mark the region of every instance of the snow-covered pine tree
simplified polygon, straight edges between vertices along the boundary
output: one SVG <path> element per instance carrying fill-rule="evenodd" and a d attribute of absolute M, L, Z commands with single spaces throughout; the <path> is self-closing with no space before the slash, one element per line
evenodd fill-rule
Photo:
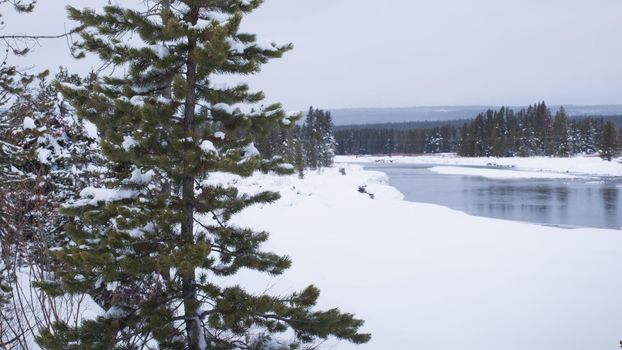
<path fill-rule="evenodd" d="M 305 160 L 305 164 L 311 169 L 317 169 L 319 166 L 318 141 L 316 124 L 317 126 L 317 114 L 315 109 L 311 106 L 305 117 L 305 121 L 303 125 L 302 132 L 304 142 Z"/>
<path fill-rule="evenodd" d="M 316 130 L 317 134 L 318 162 L 320 167 L 329 167 L 333 165 L 336 145 L 333 130 L 332 116 L 329 112 L 322 110 L 316 110 Z"/>
<path fill-rule="evenodd" d="M 552 155 L 560 157 L 568 157 L 571 153 L 571 143 L 569 130 L 568 125 L 568 118 L 564 107 L 560 107 L 560 110 L 556 114 L 553 121 L 552 128 L 552 141 L 553 153 Z"/>
<path fill-rule="evenodd" d="M 607 121 L 604 125 L 600 141 L 600 145 L 599 154 L 601 158 L 611 161 L 614 156 L 617 155 L 618 148 L 617 141 L 617 135 L 615 126 L 612 121 Z"/>
<path fill-rule="evenodd" d="M 300 137 L 300 127 L 296 126 L 293 126 L 289 125 L 275 125 L 273 129 L 266 135 L 258 135 L 255 140 L 255 145 L 264 158 L 282 157 L 284 161 L 291 164 L 295 163 L 296 145 Z"/>
<path fill-rule="evenodd" d="M 432 130 L 427 136 L 426 134 L 425 145 L 425 153 L 438 153 L 440 150 L 442 139 L 442 138 L 438 130 Z"/>
<path fill-rule="evenodd" d="M 263 93 L 250 92 L 247 85 L 224 86 L 213 79 L 226 74 L 254 74 L 271 58 L 278 58 L 292 47 L 257 41 L 255 35 L 239 32 L 241 17 L 259 7 L 261 0 L 163 0 L 149 2 L 146 8 L 138 9 L 109 5 L 102 10 L 69 8 L 70 18 L 83 25 L 76 51 L 78 56 L 93 52 L 110 65 L 123 67 L 123 75 L 99 76 L 83 84 L 61 84 L 60 88 L 81 116 L 96 124 L 101 134 L 102 147 L 116 175 L 104 188 L 89 188 L 81 192 L 82 198 L 67 206 L 64 211 L 76 221 L 67 227 L 73 243 L 57 252 L 57 258 L 67 265 L 61 284 L 50 283 L 44 287 L 53 295 L 67 293 L 92 293 L 107 311 L 105 315 L 75 328 L 60 322 L 54 330 L 43 332 L 39 339 L 45 349 L 133 349 L 147 347 L 165 349 L 290 349 L 332 336 L 358 343 L 369 341 L 369 335 L 357 332 L 363 322 L 337 309 L 318 311 L 313 310 L 320 292 L 313 286 L 288 296 L 253 295 L 240 287 L 222 287 L 215 277 L 230 276 L 245 268 L 277 275 L 290 266 L 289 258 L 261 251 L 259 246 L 268 239 L 268 234 L 230 224 L 228 219 L 251 204 L 272 202 L 278 198 L 278 193 L 241 194 L 238 189 L 205 181 L 210 173 L 219 171 L 246 176 L 258 169 L 286 173 L 293 171 L 278 159 L 264 160 L 253 145 L 253 136 L 270 131 L 276 123 L 294 124 L 277 103 L 245 114 L 240 106 L 263 100 Z"/>
<path fill-rule="evenodd" d="M 54 273 L 58 267 L 49 258 L 48 249 L 66 242 L 63 227 L 67 219 L 60 216 L 57 212 L 61 202 L 76 197 L 92 176 L 84 174 L 91 171 L 98 158 L 99 150 L 95 139 L 87 135 L 81 122 L 75 118 L 66 104 L 46 79 L 46 74 L 42 74 L 37 85 L 25 86 L 16 92 L 7 111 L 0 116 L 4 131 L 1 136 L 10 166 L 0 174 L 1 191 L 0 196 L 0 233 L 3 243 L 2 259 L 5 272 L 11 277 L 9 286 L 15 284 L 13 277 L 19 274 L 34 282 L 54 279 Z M 27 343 L 39 329 L 48 326 L 48 322 L 57 318 L 68 321 L 67 312 L 51 312 L 62 300 L 47 299 L 35 290 L 16 289 L 5 296 L 11 301 L 0 316 L 0 343 L 13 339 L 20 347 Z M 73 79 L 62 70 L 57 79 L 69 80 Z M 26 285 L 22 279 L 22 288 Z"/>
<path fill-rule="evenodd" d="M 294 140 L 295 156 L 295 167 L 297 172 L 300 179 L 304 178 L 305 163 L 304 158 L 303 145 L 301 135 L 301 129 L 297 127 L 297 133 L 298 137 Z"/>
<path fill-rule="evenodd" d="M 32 219 L 46 223 L 45 235 L 46 245 L 64 240 L 62 227 L 67 219 L 57 215 L 57 210 L 61 203 L 77 198 L 81 190 L 97 181 L 96 176 L 105 171 L 102 167 L 102 156 L 95 135 L 89 134 L 83 120 L 78 119 L 73 110 L 50 82 L 46 79 L 47 73 L 39 76 L 38 85 L 19 94 L 17 99 L 8 114 L 9 121 L 14 125 L 13 134 L 16 139 L 15 143 L 21 150 L 24 160 L 15 164 L 22 173 L 29 173 L 29 178 L 37 180 L 33 187 L 43 186 L 40 195 L 45 197 L 44 202 L 47 213 L 41 213 L 42 220 Z M 55 77 L 56 81 L 75 83 L 80 81 L 78 76 L 68 74 L 67 70 L 62 66 Z"/>
<path fill-rule="evenodd" d="M 332 116 L 328 112 L 310 107 L 301 130 L 301 136 L 303 140 L 303 146 L 305 157 L 305 165 L 311 169 L 316 169 L 333 165 L 336 146 L 333 130 Z"/>

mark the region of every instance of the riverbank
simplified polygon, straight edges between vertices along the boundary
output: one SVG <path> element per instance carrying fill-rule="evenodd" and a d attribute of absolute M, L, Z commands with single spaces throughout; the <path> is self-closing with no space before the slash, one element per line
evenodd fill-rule
<path fill-rule="evenodd" d="M 615 349 L 622 336 L 622 300 L 619 296 L 622 287 L 622 235 L 616 230 L 586 229 L 569 230 L 472 216 L 437 205 L 406 202 L 398 191 L 388 185 L 386 175 L 349 164 L 338 164 L 320 174 L 311 172 L 302 180 L 294 176 L 278 177 L 259 175 L 246 179 L 235 179 L 236 185 L 250 192 L 260 189 L 280 190 L 282 198 L 273 205 L 252 207 L 234 218 L 236 224 L 262 228 L 272 233 L 266 249 L 292 256 L 294 267 L 283 276 L 272 278 L 245 273 L 229 283 L 251 284 L 258 293 L 267 289 L 274 293 L 297 290 L 312 282 L 322 289 L 321 307 L 339 307 L 366 320 L 365 330 L 374 334 L 370 344 L 358 347 L 340 342 L 334 349 L 447 349 L 486 350 Z M 357 190 L 364 185 L 375 199 Z M 338 167 L 345 167 L 346 175 L 339 174 Z"/>
<path fill-rule="evenodd" d="M 586 156 L 563 158 L 544 157 L 514 158 L 477 157 L 473 158 L 463 157 L 459 157 L 454 154 L 439 154 L 437 155 L 413 156 L 337 156 L 337 162 L 350 163 L 358 163 L 391 162 L 409 164 L 424 164 L 470 166 L 498 168 L 504 168 L 523 171 L 571 174 L 582 176 L 618 176 L 622 177 L 622 157 L 609 162 L 595 156 Z"/>

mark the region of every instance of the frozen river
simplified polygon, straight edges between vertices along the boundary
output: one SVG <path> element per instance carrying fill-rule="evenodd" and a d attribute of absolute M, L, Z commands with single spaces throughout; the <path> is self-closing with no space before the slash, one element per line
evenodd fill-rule
<path fill-rule="evenodd" d="M 622 228 L 622 182 L 621 178 L 599 177 L 568 179 L 492 179 L 476 176 L 438 174 L 429 170 L 433 165 L 386 163 L 365 164 L 366 169 L 382 171 L 388 175 L 390 183 L 405 195 L 405 200 L 438 204 L 473 215 L 567 227 L 589 227 L 618 229 Z"/>

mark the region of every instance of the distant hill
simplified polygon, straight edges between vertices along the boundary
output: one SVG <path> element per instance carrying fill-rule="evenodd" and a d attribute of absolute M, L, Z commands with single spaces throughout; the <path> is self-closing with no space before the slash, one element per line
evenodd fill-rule
<path fill-rule="evenodd" d="M 472 119 L 478 114 L 489 109 L 499 109 L 499 106 L 440 106 L 438 107 L 416 107 L 394 108 L 364 108 L 342 109 L 330 109 L 335 125 L 340 126 L 347 125 L 378 124 L 412 122 L 435 121 L 445 121 L 465 119 Z M 565 105 L 567 113 L 571 116 L 613 116 L 622 115 L 622 105 L 607 105 L 587 106 Z M 516 111 L 524 107 L 521 106 L 508 106 Z M 560 107 L 558 106 L 550 106 L 549 108 L 554 112 Z"/>
<path fill-rule="evenodd" d="M 462 119 L 439 121 L 404 122 L 386 123 L 359 124 L 349 125 L 336 125 L 334 130 L 348 130 L 371 129 L 394 129 L 398 130 L 417 129 L 429 129 L 447 125 L 455 127 L 460 127 L 467 123 L 471 122 L 473 118 Z M 615 115 L 611 116 L 599 116 L 606 120 L 612 120 L 617 128 L 622 128 L 622 115 Z M 587 115 L 577 115 L 570 117 L 573 119 L 587 118 Z"/>
<path fill-rule="evenodd" d="M 460 127 L 466 123 L 472 122 L 473 117 L 468 119 L 462 119 L 438 121 L 403 122 L 387 123 L 362 124 L 350 125 L 336 125 L 335 130 L 377 129 L 398 129 L 402 130 L 409 129 L 429 129 L 448 125 L 456 127 Z"/>

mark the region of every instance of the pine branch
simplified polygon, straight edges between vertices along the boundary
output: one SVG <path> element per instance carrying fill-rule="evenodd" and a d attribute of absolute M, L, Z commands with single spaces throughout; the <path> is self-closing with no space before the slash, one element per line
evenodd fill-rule
<path fill-rule="evenodd" d="M 11 35 L 0 35 L 0 40 L 28 40 L 51 39 L 58 39 L 67 37 L 81 30 L 83 28 L 79 27 L 69 32 L 57 35 L 21 35 L 17 34 Z"/>

